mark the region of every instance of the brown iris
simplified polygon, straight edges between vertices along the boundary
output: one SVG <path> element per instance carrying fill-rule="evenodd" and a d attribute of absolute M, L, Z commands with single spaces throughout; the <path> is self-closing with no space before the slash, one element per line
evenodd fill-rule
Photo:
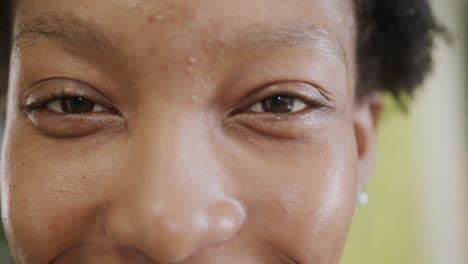
<path fill-rule="evenodd" d="M 81 97 L 69 97 L 61 99 L 60 100 L 60 104 L 64 113 L 71 113 L 75 114 L 92 112 L 93 111 L 95 107 L 95 103 L 91 101 Z"/>
<path fill-rule="evenodd" d="M 296 98 L 286 95 L 274 95 L 276 96 L 272 96 L 265 99 L 261 102 L 263 112 L 276 113 L 288 113 L 292 111 L 293 111 Z"/>

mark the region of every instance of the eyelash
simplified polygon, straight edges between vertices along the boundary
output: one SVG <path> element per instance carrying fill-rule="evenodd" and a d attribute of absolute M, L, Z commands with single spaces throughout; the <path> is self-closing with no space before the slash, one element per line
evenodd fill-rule
<path fill-rule="evenodd" d="M 272 85 L 266 85 L 264 89 L 262 89 L 258 92 L 256 92 L 246 100 L 248 102 L 243 104 L 231 113 L 230 116 L 236 115 L 240 113 L 255 114 L 272 114 L 285 116 L 286 115 L 297 115 L 312 109 L 316 109 L 317 110 L 329 107 L 323 102 L 317 99 L 313 99 L 297 92 L 292 92 L 285 89 L 279 89 L 274 91 L 270 91 L 264 93 L 261 91 Z M 276 96 L 281 96 L 290 97 L 303 102 L 307 106 L 305 109 L 294 112 L 276 114 L 267 112 L 257 112 L 249 111 L 250 108 L 257 104 L 262 102 L 267 99 Z M 257 95 L 262 94 L 261 97 Z"/>
<path fill-rule="evenodd" d="M 36 98 L 31 102 L 26 101 L 22 108 L 27 113 L 31 113 L 36 112 L 42 110 L 47 110 L 53 112 L 57 114 L 61 114 L 66 115 L 67 113 L 60 113 L 56 111 L 50 109 L 46 109 L 48 104 L 55 102 L 53 101 L 58 101 L 75 98 L 80 98 L 91 102 L 96 105 L 102 106 L 105 110 L 105 112 L 114 112 L 119 113 L 113 107 L 96 101 L 98 100 L 93 99 L 86 95 L 86 93 L 81 93 L 67 91 L 64 87 L 60 89 L 54 89 L 50 95 L 44 96 L 40 96 Z M 77 115 L 77 113 L 69 113 L 67 115 Z M 92 113 L 97 113 L 96 111 Z"/>
<path fill-rule="evenodd" d="M 51 97 L 50 99 L 46 99 L 27 104 L 25 106 L 26 111 L 28 112 L 32 112 L 46 108 L 47 105 L 56 101 L 59 101 L 68 99 L 79 98 L 90 101 L 91 102 L 97 105 L 101 105 L 100 104 L 95 102 L 91 99 L 81 96 L 64 96 L 62 97 Z"/>
<path fill-rule="evenodd" d="M 298 92 L 289 90 L 279 85 L 284 85 L 287 87 L 288 83 L 284 84 L 277 84 L 265 85 L 253 92 L 242 104 L 229 114 L 229 116 L 240 114 L 252 114 L 275 115 L 279 115 L 283 116 L 290 115 L 297 115 L 312 109 L 319 109 L 328 107 L 325 103 L 318 99 L 313 99 Z M 40 96 L 32 102 L 27 102 L 23 105 L 23 109 L 28 113 L 32 113 L 42 110 L 47 110 L 56 114 L 67 115 L 75 115 L 94 114 L 103 112 L 120 113 L 111 106 L 104 104 L 93 99 L 86 95 L 86 92 L 73 92 L 65 86 L 58 89 L 53 89 L 51 95 Z M 93 111 L 81 113 L 71 113 L 55 111 L 52 109 L 47 109 L 47 105 L 55 101 L 60 101 L 73 98 L 80 98 L 89 101 L 97 106 L 101 106 L 105 111 Z M 293 99 L 294 100 L 299 101 L 306 105 L 303 109 L 287 112 L 271 112 L 266 111 L 262 112 L 258 111 L 253 111 L 251 108 L 260 103 L 260 107 L 264 107 L 263 102 L 273 97 Z M 266 90 L 270 87 L 278 88 L 273 90 Z M 309 85 L 301 83 L 298 85 Z"/>

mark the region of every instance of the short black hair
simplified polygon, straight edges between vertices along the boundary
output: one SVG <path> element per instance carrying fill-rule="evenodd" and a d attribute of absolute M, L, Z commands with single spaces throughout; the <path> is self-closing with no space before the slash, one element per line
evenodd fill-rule
<path fill-rule="evenodd" d="M 434 36 L 443 31 L 436 22 L 428 0 L 349 0 L 354 2 L 356 12 L 357 30 L 357 64 L 358 68 L 357 97 L 362 98 L 376 91 L 388 92 L 401 101 L 404 95 L 413 95 L 415 89 L 423 80 L 431 68 L 432 64 L 432 49 L 434 45 Z M 1 0 L 0 13 L 0 95 L 6 92 L 8 68 L 12 42 L 12 14 L 11 10 L 12 0 Z"/>
<path fill-rule="evenodd" d="M 449 36 L 445 29 L 436 22 L 428 0 L 356 0 L 356 11 L 358 27 L 357 51 L 359 72 L 357 97 L 362 97 L 376 91 L 383 91 L 391 94 L 404 104 L 403 99 L 404 95 L 413 96 L 415 90 L 422 82 L 432 67 L 432 52 L 436 35 L 440 34 L 447 40 Z"/>
<path fill-rule="evenodd" d="M 8 72 L 10 58 L 10 54 L 12 41 L 12 25 L 13 21 L 12 12 L 12 0 L 0 0 L 2 2 L 0 5 L 0 97 L 5 93 L 8 81 Z"/>

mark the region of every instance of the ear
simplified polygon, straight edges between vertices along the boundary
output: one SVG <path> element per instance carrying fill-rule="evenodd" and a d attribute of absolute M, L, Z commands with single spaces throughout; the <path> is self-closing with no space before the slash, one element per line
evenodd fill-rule
<path fill-rule="evenodd" d="M 379 122 L 382 105 L 382 97 L 380 93 L 364 98 L 355 106 L 354 117 L 354 129 L 357 147 L 359 163 L 358 164 L 358 178 L 361 185 L 364 189 L 364 187 L 373 173 L 376 154 L 377 132 L 378 120 Z"/>

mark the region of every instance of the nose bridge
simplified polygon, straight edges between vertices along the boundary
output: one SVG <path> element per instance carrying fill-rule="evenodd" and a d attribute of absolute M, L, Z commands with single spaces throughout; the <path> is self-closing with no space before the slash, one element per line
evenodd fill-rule
<path fill-rule="evenodd" d="M 118 174 L 120 188 L 123 192 L 116 195 L 108 209 L 105 226 L 108 236 L 119 243 L 133 247 L 159 262 L 176 262 L 188 257 L 201 248 L 233 237 L 242 224 L 245 217 L 241 204 L 235 199 L 225 193 L 225 180 L 214 155 L 206 142 L 208 138 L 196 123 L 201 122 L 191 118 L 171 119 L 162 117 L 150 124 L 146 123 L 143 131 L 129 140 Z"/>
<path fill-rule="evenodd" d="M 182 196 L 191 197 L 191 200 L 183 203 L 202 203 L 208 197 L 217 196 L 222 190 L 222 180 L 220 170 L 214 154 L 210 149 L 206 134 L 197 123 L 204 122 L 191 116 L 176 116 L 171 118 L 167 115 L 163 115 L 152 122 L 145 122 L 145 128 L 141 128 L 142 132 L 137 134 L 130 150 L 127 167 L 131 169 L 130 174 L 134 174 L 140 180 L 135 187 L 141 191 L 152 195 L 159 205 L 163 200 L 171 200 L 173 204 L 177 202 L 177 198 Z"/>

